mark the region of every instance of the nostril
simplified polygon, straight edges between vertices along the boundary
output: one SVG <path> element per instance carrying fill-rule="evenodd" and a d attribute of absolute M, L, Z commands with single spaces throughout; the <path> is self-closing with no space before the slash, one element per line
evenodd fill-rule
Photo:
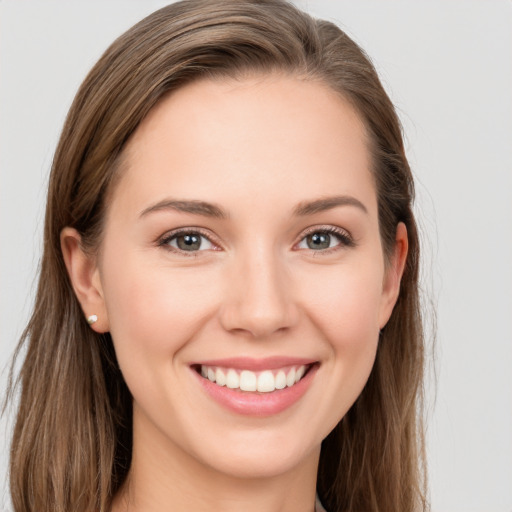
<path fill-rule="evenodd" d="M 227 311 L 225 310 L 222 316 L 221 321 L 222 326 L 229 332 L 240 334 L 248 334 L 255 338 L 262 338 L 277 334 L 281 334 L 287 331 L 296 324 L 297 316 L 291 310 L 292 305 L 281 305 L 265 309 L 252 307 L 248 304 L 238 304 L 233 306 Z"/>

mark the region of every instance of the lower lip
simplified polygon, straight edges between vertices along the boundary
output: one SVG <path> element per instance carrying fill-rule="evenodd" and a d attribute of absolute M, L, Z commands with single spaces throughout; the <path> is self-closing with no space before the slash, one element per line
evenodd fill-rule
<path fill-rule="evenodd" d="M 307 391 L 319 366 L 315 364 L 299 382 L 290 387 L 265 393 L 251 392 L 245 392 L 238 389 L 231 389 L 224 386 L 220 386 L 201 376 L 193 369 L 191 369 L 203 388 L 208 394 L 212 398 L 218 403 L 228 409 L 236 413 L 249 416 L 263 417 L 277 414 L 285 410 L 290 407 L 300 399 Z"/>

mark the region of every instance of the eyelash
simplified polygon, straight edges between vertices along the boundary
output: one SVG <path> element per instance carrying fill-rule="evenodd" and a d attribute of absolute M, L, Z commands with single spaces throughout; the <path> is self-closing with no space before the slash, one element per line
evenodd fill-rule
<path fill-rule="evenodd" d="M 321 234 L 334 235 L 340 243 L 333 247 L 320 250 L 309 249 L 314 255 L 325 255 L 340 249 L 341 247 L 350 248 L 356 245 L 355 241 L 347 231 L 333 226 L 316 226 L 306 230 L 305 232 L 301 234 L 301 238 L 294 244 L 294 248 L 308 236 L 316 233 Z M 184 251 L 170 246 L 170 243 L 180 235 L 188 234 L 189 235 L 199 235 L 207 240 L 218 250 L 219 244 L 214 241 L 211 233 L 205 231 L 200 228 L 182 228 L 166 234 L 157 241 L 158 246 L 187 257 L 195 257 L 199 256 L 200 250 L 194 251 Z"/>
<path fill-rule="evenodd" d="M 310 249 L 311 252 L 316 256 L 320 256 L 329 254 L 341 248 L 350 248 L 355 247 L 356 244 L 353 238 L 346 230 L 333 226 L 314 226 L 314 227 L 307 229 L 301 236 L 300 240 L 295 245 L 297 245 L 310 235 L 317 233 L 322 234 L 334 235 L 340 243 L 336 246 L 317 251 Z"/>
<path fill-rule="evenodd" d="M 200 228 L 193 227 L 189 228 L 188 227 L 173 231 L 164 235 L 163 237 L 158 240 L 157 245 L 166 249 L 172 252 L 177 253 L 186 257 L 197 257 L 201 251 L 184 251 L 174 247 L 170 246 L 171 241 L 178 237 L 180 235 L 199 235 L 203 238 L 207 239 L 214 247 L 219 247 L 219 244 L 212 240 L 212 236 L 211 233 L 205 231 Z M 219 250 L 218 248 L 213 250 Z"/>

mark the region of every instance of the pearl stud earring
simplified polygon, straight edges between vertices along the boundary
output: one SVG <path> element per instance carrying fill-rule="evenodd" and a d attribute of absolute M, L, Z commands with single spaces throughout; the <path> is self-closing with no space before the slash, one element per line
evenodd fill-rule
<path fill-rule="evenodd" d="M 98 319 L 97 315 L 90 315 L 87 319 L 87 323 L 90 325 L 94 324 Z"/>

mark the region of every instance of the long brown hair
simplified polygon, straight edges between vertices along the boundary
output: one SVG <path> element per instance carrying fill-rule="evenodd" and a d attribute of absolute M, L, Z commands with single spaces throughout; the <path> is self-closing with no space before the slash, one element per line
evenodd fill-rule
<path fill-rule="evenodd" d="M 408 232 L 409 252 L 397 304 L 386 327 L 382 330 L 374 368 L 360 397 L 322 444 L 317 487 L 321 499 L 329 512 L 426 511 L 423 430 L 421 408 L 424 349 L 418 293 L 419 244 L 412 208 L 414 191 L 412 177 L 404 151 L 400 123 L 368 57 L 344 32 L 330 22 L 314 19 L 283 0 L 190 0 L 170 5 L 150 15 L 115 40 L 84 80 L 69 111 L 52 165 L 44 231 L 44 250 L 34 311 L 16 352 L 26 348 L 25 360 L 15 385 L 20 384 L 21 394 L 12 443 L 10 470 L 11 494 L 15 512 L 107 512 L 130 467 L 132 435 L 131 427 L 132 399 L 119 370 L 110 334 L 97 335 L 89 328 L 68 279 L 60 246 L 60 232 L 66 225 L 78 229 L 85 247 L 93 251 L 99 246 L 109 194 L 122 170 L 123 148 L 144 117 L 164 95 L 201 77 L 239 77 L 247 73 L 266 73 L 277 71 L 324 83 L 350 101 L 362 119 L 367 130 L 378 199 L 380 231 L 386 257 L 390 255 L 398 222 L 404 222 Z"/>

